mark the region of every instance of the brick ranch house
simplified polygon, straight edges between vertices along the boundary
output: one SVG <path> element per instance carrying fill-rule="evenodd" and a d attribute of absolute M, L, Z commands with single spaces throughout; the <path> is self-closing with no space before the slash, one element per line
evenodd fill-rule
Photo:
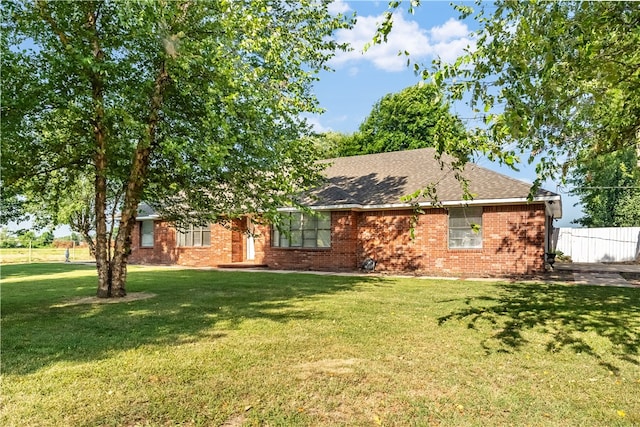
<path fill-rule="evenodd" d="M 256 265 L 276 269 L 342 271 L 357 271 L 369 257 L 376 262 L 376 271 L 442 275 L 485 276 L 528 275 L 543 271 L 554 219 L 562 216 L 561 196 L 543 189 L 528 201 L 531 185 L 470 163 L 463 170 L 474 200 L 463 201 L 460 184 L 449 169 L 434 159 L 434 149 L 423 149 L 331 159 L 325 173 L 327 181 L 314 192 L 308 203 L 315 215 L 282 209 L 289 218 L 289 233 L 281 233 L 277 228 L 253 223 L 249 216 L 235 220 L 233 230 L 217 224 L 178 231 L 149 209 L 140 211 L 134 234 L 130 261 L 134 263 L 216 267 Z M 435 182 L 439 206 L 426 199 L 417 200 L 424 213 L 416 216 L 412 205 L 401 200 L 404 196 Z"/>

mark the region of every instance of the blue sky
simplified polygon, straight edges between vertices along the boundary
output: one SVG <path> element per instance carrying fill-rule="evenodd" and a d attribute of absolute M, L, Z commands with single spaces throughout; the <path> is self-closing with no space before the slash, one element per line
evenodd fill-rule
<path fill-rule="evenodd" d="M 476 22 L 470 18 L 460 22 L 459 15 L 447 1 L 422 1 L 422 5 L 415 9 L 413 16 L 402 9 L 394 16 L 394 26 L 387 43 L 371 47 L 365 54 L 361 48 L 371 40 L 377 27 L 388 7 L 388 1 L 351 1 L 337 0 L 331 6 L 334 12 L 339 12 L 349 15 L 356 12 L 358 21 L 352 30 L 340 30 L 337 35 L 338 40 L 349 42 L 354 49 L 347 53 L 340 53 L 329 63 L 335 71 L 320 73 L 320 80 L 314 87 L 321 106 L 326 111 L 322 115 L 308 117 L 309 121 L 318 132 L 335 131 L 347 133 L 354 132 L 369 113 L 374 103 L 388 93 L 397 92 L 420 81 L 411 68 L 406 67 L 406 56 L 398 56 L 398 52 L 406 50 L 411 54 L 412 61 L 428 65 L 436 57 L 452 62 L 462 53 L 464 48 L 474 46 L 474 41 L 469 33 L 477 29 Z M 553 182 L 546 182 L 544 187 L 549 190 L 559 192 L 563 199 L 563 219 L 556 221 L 556 226 L 572 226 L 571 221 L 581 216 L 581 210 L 573 206 L 579 200 L 567 194 Z M 481 158 L 476 160 L 477 164 L 531 183 L 535 177 L 534 166 L 522 164 L 518 172 Z M 469 127 L 476 123 L 465 119 L 472 117 L 469 110 L 463 103 L 452 106 L 452 111 L 464 119 Z M 475 6 L 472 1 L 466 5 Z"/>

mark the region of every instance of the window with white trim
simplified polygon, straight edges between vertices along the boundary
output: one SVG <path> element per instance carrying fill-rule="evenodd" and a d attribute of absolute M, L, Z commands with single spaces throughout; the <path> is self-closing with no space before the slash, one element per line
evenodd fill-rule
<path fill-rule="evenodd" d="M 329 248 L 331 245 L 331 212 L 316 212 L 312 214 L 299 212 L 291 212 L 285 216 L 282 226 L 282 232 L 276 227 L 272 225 L 272 246 L 284 248 Z"/>
<path fill-rule="evenodd" d="M 449 249 L 471 249 L 482 248 L 482 207 L 474 207 L 470 208 L 453 208 L 449 209 Z"/>
<path fill-rule="evenodd" d="M 140 247 L 153 247 L 154 243 L 154 220 L 145 220 L 140 222 Z"/>
<path fill-rule="evenodd" d="M 197 226 L 189 225 L 185 229 L 177 231 L 177 242 L 179 247 L 196 247 L 211 246 L 211 235 L 210 226 Z"/>

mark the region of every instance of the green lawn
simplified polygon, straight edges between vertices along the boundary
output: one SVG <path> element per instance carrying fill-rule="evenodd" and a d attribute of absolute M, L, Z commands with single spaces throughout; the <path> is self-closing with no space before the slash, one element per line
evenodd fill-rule
<path fill-rule="evenodd" d="M 640 292 L 636 289 L 558 285 L 329 276 L 243 272 L 226 272 L 130 267 L 128 292 L 152 292 L 154 298 L 117 304 L 68 305 L 69 300 L 95 294 L 95 271 L 93 267 L 60 263 L 2 266 L 2 426 L 195 425 L 213 426 L 378 425 L 474 425 L 591 426 L 640 425 Z"/>

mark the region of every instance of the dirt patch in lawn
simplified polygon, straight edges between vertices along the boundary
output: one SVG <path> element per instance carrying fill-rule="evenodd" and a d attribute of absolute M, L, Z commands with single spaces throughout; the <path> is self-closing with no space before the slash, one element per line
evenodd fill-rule
<path fill-rule="evenodd" d="M 299 376 L 305 379 L 317 374 L 323 374 L 331 376 L 346 375 L 353 373 L 355 365 L 359 362 L 358 359 L 352 359 L 333 359 L 323 360 L 302 364 L 298 366 L 299 370 Z"/>
<path fill-rule="evenodd" d="M 144 292 L 132 292 L 123 297 L 113 298 L 98 298 L 97 296 L 76 298 L 59 304 L 54 305 L 51 307 L 64 307 L 76 305 L 87 304 L 109 304 L 130 302 L 140 300 L 148 299 L 157 296 L 156 294 Z"/>

